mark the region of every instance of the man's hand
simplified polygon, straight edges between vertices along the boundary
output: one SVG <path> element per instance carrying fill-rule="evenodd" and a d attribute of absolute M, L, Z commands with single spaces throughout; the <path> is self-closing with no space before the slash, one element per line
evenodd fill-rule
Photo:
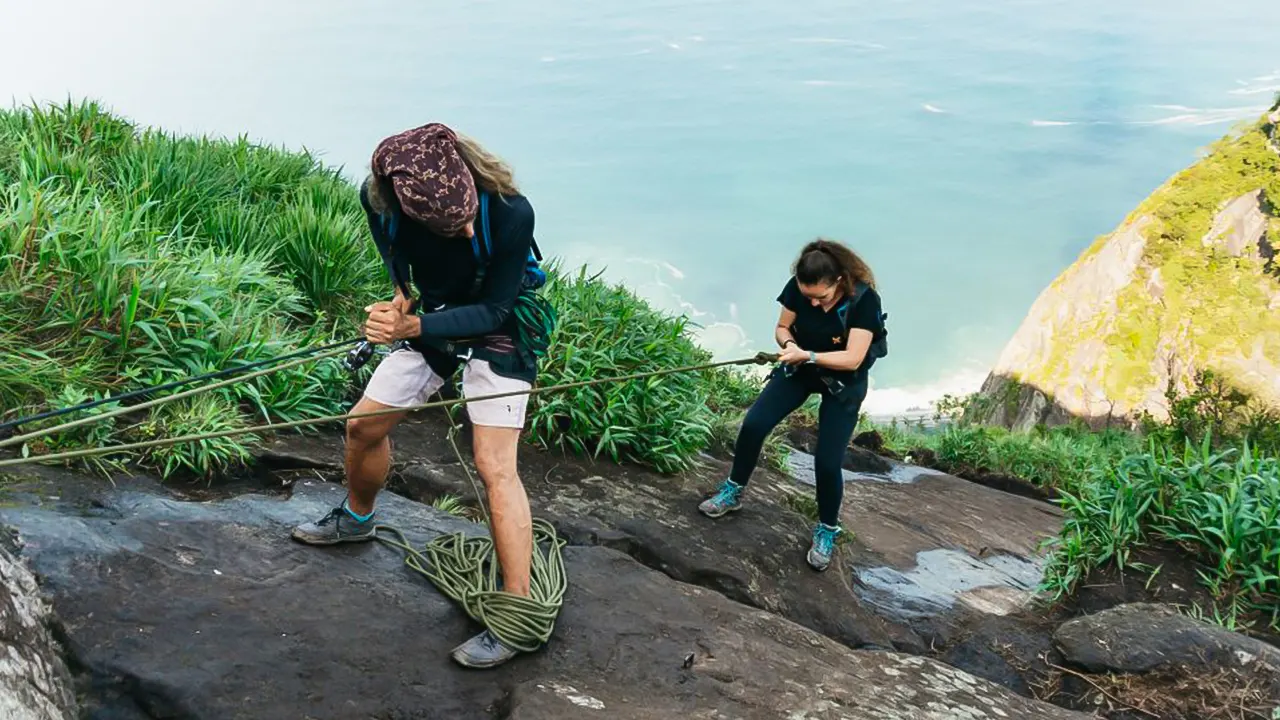
<path fill-rule="evenodd" d="M 788 365 L 797 365 L 809 361 L 809 352 L 801 349 L 796 343 L 788 343 L 786 347 L 781 350 L 779 354 L 779 360 Z"/>
<path fill-rule="evenodd" d="M 370 314 L 365 326 L 365 338 L 374 344 L 389 344 L 399 340 L 418 337 L 421 331 L 420 320 L 414 315 L 406 314 L 395 301 L 374 303 L 364 309 Z"/>
<path fill-rule="evenodd" d="M 399 309 L 401 313 L 408 315 L 411 311 L 413 300 L 406 297 L 401 289 L 397 288 L 395 292 L 395 295 L 391 303 Z"/>

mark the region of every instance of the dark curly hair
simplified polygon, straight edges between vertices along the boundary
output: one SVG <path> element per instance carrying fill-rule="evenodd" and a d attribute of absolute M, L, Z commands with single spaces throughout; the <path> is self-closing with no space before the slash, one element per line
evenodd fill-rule
<path fill-rule="evenodd" d="M 807 285 L 813 285 L 823 283 L 839 283 L 846 294 L 853 294 L 856 282 L 861 282 L 874 289 L 877 285 L 869 265 L 853 251 L 841 243 L 823 238 L 819 238 L 805 245 L 793 266 L 793 272 L 798 282 Z"/>

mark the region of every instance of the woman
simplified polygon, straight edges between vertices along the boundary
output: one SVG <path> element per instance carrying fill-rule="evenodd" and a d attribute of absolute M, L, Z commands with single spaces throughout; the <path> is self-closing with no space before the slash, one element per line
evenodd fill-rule
<path fill-rule="evenodd" d="M 806 560 L 819 572 L 829 566 L 839 528 L 839 514 L 843 491 L 842 461 L 867 392 L 869 368 L 885 352 L 882 306 L 870 268 L 856 253 L 838 242 L 820 239 L 806 245 L 793 267 L 793 275 L 777 298 L 782 307 L 774 338 L 781 347 L 780 366 L 771 374 L 768 383 L 747 414 L 737 437 L 731 473 L 716 493 L 698 506 L 701 512 L 715 519 L 741 507 L 741 496 L 756 465 L 765 439 L 775 426 L 814 393 L 821 393 L 818 442 L 814 460 L 819 519 Z"/>

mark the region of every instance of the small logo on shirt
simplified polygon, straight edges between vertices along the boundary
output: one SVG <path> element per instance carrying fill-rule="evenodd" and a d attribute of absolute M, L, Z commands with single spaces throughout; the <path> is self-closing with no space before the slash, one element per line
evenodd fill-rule
<path fill-rule="evenodd" d="M 838 345 L 840 342 L 840 337 L 838 336 L 834 336 L 832 340 L 832 343 Z"/>

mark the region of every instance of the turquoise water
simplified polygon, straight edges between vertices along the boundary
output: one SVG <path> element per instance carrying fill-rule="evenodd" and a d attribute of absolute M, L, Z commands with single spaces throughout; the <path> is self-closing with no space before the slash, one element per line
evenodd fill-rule
<path fill-rule="evenodd" d="M 512 162 L 538 213 L 537 236 L 545 252 L 598 267 L 665 308 L 687 313 L 704 326 L 702 342 L 723 357 L 770 346 L 778 294 L 796 250 L 817 233 L 845 240 L 866 256 L 878 274 L 891 326 L 891 356 L 877 364 L 868 410 L 899 411 L 944 391 L 973 389 L 1042 288 L 1098 235 L 1107 232 L 1145 195 L 1238 120 L 1256 117 L 1280 88 L 1280 21 L 1272 2 L 1204 3 L 985 0 L 776 3 L 757 0 L 713 1 L 390 3 L 291 2 L 9 2 L 0 29 L 0 96 L 19 102 L 90 95 L 139 122 L 187 132 L 238 135 L 314 151 L 358 177 L 378 139 L 409 126 L 439 119 L 475 136 Z"/>

